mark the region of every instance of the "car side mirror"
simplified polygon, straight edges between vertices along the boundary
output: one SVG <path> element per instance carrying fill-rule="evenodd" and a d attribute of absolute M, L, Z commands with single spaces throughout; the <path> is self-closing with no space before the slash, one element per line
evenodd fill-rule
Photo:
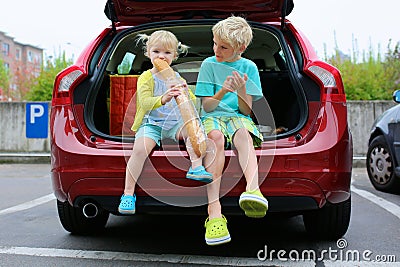
<path fill-rule="evenodd" d="M 393 100 L 398 103 L 400 103 L 400 90 L 396 90 L 393 94 Z"/>

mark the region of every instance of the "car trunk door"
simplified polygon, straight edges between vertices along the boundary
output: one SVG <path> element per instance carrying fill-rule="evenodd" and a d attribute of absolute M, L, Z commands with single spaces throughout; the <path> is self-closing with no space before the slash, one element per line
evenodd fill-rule
<path fill-rule="evenodd" d="M 115 27 L 115 24 L 131 26 L 150 22 L 154 22 L 164 20 L 174 20 L 203 18 L 225 18 L 233 14 L 245 16 L 247 20 L 258 22 L 265 22 L 271 19 L 281 18 L 283 26 L 285 16 L 289 15 L 293 8 L 293 0 L 247 0 L 241 1 L 221 0 L 217 1 L 203 0 L 198 1 L 182 0 L 173 1 L 147 0 L 108 0 L 105 9 L 105 13 Z"/>

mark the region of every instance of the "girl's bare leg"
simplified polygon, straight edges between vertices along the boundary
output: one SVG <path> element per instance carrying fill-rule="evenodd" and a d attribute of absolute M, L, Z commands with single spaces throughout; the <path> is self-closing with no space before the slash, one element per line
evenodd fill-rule
<path fill-rule="evenodd" d="M 191 163 L 191 168 L 194 169 L 197 167 L 202 166 L 203 160 L 203 158 L 197 156 L 193 148 L 189 138 L 184 127 L 182 127 L 182 128 L 177 134 L 177 140 L 184 140 L 185 142 L 186 147 Z"/>
<path fill-rule="evenodd" d="M 137 181 L 142 171 L 144 163 L 150 153 L 156 144 L 154 140 L 150 138 L 146 137 L 140 137 L 135 141 L 131 155 L 126 168 L 125 186 L 124 193 L 126 195 L 133 195 Z"/>

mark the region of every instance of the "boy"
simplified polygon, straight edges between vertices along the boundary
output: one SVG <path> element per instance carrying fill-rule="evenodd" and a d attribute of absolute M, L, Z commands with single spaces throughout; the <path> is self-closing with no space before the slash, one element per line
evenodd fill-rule
<path fill-rule="evenodd" d="M 203 124 L 209 139 L 215 143 L 215 155 L 207 154 L 205 158 L 205 166 L 209 166 L 206 170 L 213 174 L 213 183 L 207 185 L 208 205 L 208 217 L 205 223 L 206 230 L 205 237 L 207 245 L 216 245 L 229 242 L 231 238 L 227 226 L 227 219 L 222 215 L 219 198 L 220 182 L 225 161 L 225 144 L 233 146 L 237 151 L 240 165 L 247 183 L 246 191 L 241 194 L 239 201 L 239 205 L 248 217 L 259 218 L 264 217 L 268 208 L 268 202 L 259 190 L 258 179 L 258 166 L 254 146 L 260 146 L 263 138 L 258 129 L 250 117 L 253 99 L 258 99 L 263 97 L 258 69 L 255 63 L 241 56 L 248 46 L 253 38 L 252 29 L 245 19 L 236 16 L 232 16 L 219 22 L 212 27 L 214 56 L 205 59 L 201 66 L 196 87 L 196 96 L 201 97 L 203 110 L 201 115 Z"/>

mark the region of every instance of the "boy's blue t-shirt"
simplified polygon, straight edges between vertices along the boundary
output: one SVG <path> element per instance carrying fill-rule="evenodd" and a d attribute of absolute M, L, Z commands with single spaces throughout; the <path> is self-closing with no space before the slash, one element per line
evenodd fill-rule
<path fill-rule="evenodd" d="M 207 58 L 202 62 L 197 81 L 195 95 L 199 97 L 208 97 L 212 96 L 221 89 L 224 82 L 227 76 L 232 76 L 232 71 L 237 71 L 242 77 L 245 72 L 248 76 L 248 79 L 246 83 L 246 90 L 247 94 L 252 95 L 254 101 L 263 97 L 258 69 L 255 63 L 248 59 L 242 58 L 234 62 L 217 62 L 215 56 Z M 246 116 L 240 113 L 238 103 L 238 97 L 236 92 L 227 92 L 216 109 L 208 113 L 203 110 L 201 112 L 201 116 L 205 117 L 212 116 L 231 116 L 233 115 Z"/>

